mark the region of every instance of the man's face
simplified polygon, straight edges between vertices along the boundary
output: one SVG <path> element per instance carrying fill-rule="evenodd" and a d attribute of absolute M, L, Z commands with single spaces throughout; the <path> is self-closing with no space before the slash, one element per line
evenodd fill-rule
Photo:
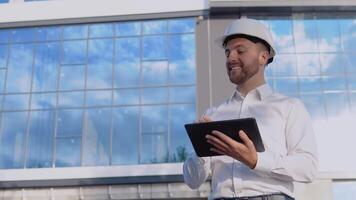
<path fill-rule="evenodd" d="M 261 44 L 257 43 L 256 44 L 247 39 L 243 38 L 235 38 L 228 41 L 225 48 L 226 62 L 227 73 L 231 82 L 235 84 L 239 85 L 244 83 L 252 77 L 257 75 L 262 66 L 264 66 L 262 62 L 260 57 L 263 50 L 262 49 Z M 262 72 L 258 74 L 263 74 Z"/>

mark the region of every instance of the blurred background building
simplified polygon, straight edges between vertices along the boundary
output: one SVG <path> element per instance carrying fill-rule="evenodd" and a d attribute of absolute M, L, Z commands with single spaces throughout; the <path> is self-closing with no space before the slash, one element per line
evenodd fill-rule
<path fill-rule="evenodd" d="M 182 125 L 192 121 L 209 107 L 217 104 L 230 95 L 235 89 L 226 76 L 223 51 L 214 44 L 214 38 L 221 34 L 228 23 L 237 18 L 248 17 L 262 20 L 272 31 L 277 45 L 277 55 L 266 71 L 268 82 L 275 91 L 301 98 L 311 113 L 317 138 L 320 161 L 319 175 L 314 183 L 306 185 L 296 185 L 297 200 L 356 200 L 356 144 L 356 1 L 350 0 L 189 0 L 103 0 L 97 1 L 69 0 L 36 1 L 32 0 L 0 0 L 0 199 L 38 200 L 87 199 L 206 199 L 210 192 L 209 180 L 197 190 L 190 190 L 182 181 L 182 163 L 193 150 Z"/>

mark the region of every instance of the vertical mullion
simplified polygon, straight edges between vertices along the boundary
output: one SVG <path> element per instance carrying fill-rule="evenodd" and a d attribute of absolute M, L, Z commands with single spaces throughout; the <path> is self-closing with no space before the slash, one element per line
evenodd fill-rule
<path fill-rule="evenodd" d="M 113 148 L 112 150 L 113 144 L 114 118 L 114 106 L 115 82 L 115 76 L 116 58 L 116 40 L 115 35 L 116 37 L 116 32 L 115 23 L 111 23 L 111 26 L 113 30 L 113 50 L 112 55 L 113 53 L 112 64 L 112 79 L 111 98 L 111 108 L 110 123 L 109 142 L 109 165 L 112 165 L 112 157 Z"/>
<path fill-rule="evenodd" d="M 80 166 L 82 166 L 84 162 L 83 158 L 84 160 L 85 137 L 87 134 L 87 121 L 86 116 L 88 115 L 87 110 L 88 112 L 87 103 L 87 81 L 88 69 L 89 43 L 89 39 L 90 25 L 86 24 L 85 25 L 87 30 L 86 43 L 86 54 L 85 67 L 84 74 L 85 72 L 84 79 L 84 104 L 82 124 L 82 131 L 81 142 L 80 162 Z"/>
<path fill-rule="evenodd" d="M 144 22 L 140 21 L 140 37 L 139 35 L 140 41 L 140 50 L 139 67 L 140 67 L 139 72 L 139 111 L 138 115 L 139 119 L 138 138 L 138 144 L 137 142 L 138 150 L 138 164 L 142 163 L 141 162 L 141 151 L 142 129 L 142 79 L 143 81 L 142 74 L 142 70 L 143 44 L 143 23 Z"/>
<path fill-rule="evenodd" d="M 32 49 L 32 62 L 30 83 L 29 96 L 29 104 L 27 109 L 28 109 L 26 124 L 26 128 L 24 138 L 24 149 L 23 151 L 24 155 L 24 160 L 23 164 L 24 168 L 26 168 L 27 162 L 29 141 L 29 137 L 31 112 L 32 91 L 33 87 L 34 71 L 35 65 L 35 61 L 37 46 L 38 43 L 37 43 L 35 39 L 34 41 L 29 43 L 30 45 L 31 43 L 33 44 Z M 33 27 L 32 29 L 34 29 Z"/>

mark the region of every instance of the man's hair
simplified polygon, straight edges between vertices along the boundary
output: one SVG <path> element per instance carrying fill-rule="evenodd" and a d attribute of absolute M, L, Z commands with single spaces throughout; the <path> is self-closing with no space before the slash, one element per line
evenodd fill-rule
<path fill-rule="evenodd" d="M 228 42 L 229 41 L 236 38 L 244 38 L 251 41 L 252 42 L 256 44 L 256 43 L 260 43 L 264 45 L 267 49 L 269 53 L 271 52 L 271 48 L 269 44 L 265 41 L 257 37 L 252 36 L 243 34 L 233 34 L 235 35 L 231 35 L 225 38 L 223 42 L 223 45 L 225 48 Z M 271 57 L 270 59 L 269 57 L 267 64 L 271 63 L 273 61 L 273 57 Z"/>

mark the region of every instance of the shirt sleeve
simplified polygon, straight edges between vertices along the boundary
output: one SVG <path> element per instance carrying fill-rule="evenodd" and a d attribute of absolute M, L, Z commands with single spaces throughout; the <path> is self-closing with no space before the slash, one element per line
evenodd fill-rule
<path fill-rule="evenodd" d="M 205 182 L 211 172 L 210 167 L 210 158 L 208 157 L 199 157 L 195 154 L 193 154 L 184 162 L 183 169 L 183 175 L 185 183 L 192 189 L 196 189 L 196 188 L 200 187 L 201 184 Z"/>
<path fill-rule="evenodd" d="M 294 100 L 287 117 L 286 128 L 286 135 L 287 155 L 281 156 L 269 151 L 262 152 L 258 153 L 258 160 L 255 168 L 256 172 L 263 176 L 271 177 L 287 181 L 310 182 L 315 178 L 317 172 L 318 164 L 316 142 L 311 119 L 303 103 L 298 100 Z"/>

